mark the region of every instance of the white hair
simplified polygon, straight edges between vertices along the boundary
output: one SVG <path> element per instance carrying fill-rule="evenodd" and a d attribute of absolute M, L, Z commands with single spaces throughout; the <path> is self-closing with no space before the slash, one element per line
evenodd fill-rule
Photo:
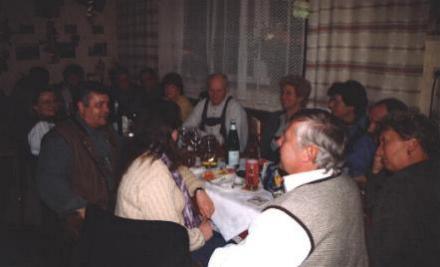
<path fill-rule="evenodd" d="M 302 147 L 313 145 L 317 147 L 319 151 L 315 160 L 318 168 L 324 168 L 327 170 L 332 170 L 338 172 L 340 171 L 344 164 L 346 137 L 344 129 L 327 111 L 308 110 L 300 113 L 292 118 L 292 122 L 300 122 L 296 130 L 297 142 Z"/>

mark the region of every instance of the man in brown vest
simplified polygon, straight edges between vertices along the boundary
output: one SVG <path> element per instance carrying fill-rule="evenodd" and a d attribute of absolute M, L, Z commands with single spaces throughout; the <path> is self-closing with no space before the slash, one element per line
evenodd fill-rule
<path fill-rule="evenodd" d="M 71 233 L 77 234 L 79 223 L 84 219 L 85 209 L 88 204 L 93 204 L 105 209 L 112 209 L 117 185 L 116 177 L 114 177 L 114 167 L 118 138 L 108 124 L 109 108 L 109 96 L 100 83 L 88 82 L 81 85 L 79 98 L 77 104 L 78 112 L 71 118 L 56 125 L 56 127 L 45 136 L 42 143 L 37 172 L 37 183 L 41 198 L 46 205 L 65 221 Z"/>
<path fill-rule="evenodd" d="M 292 121 L 279 141 L 280 149 L 281 168 L 288 173 L 284 178 L 284 188 L 286 193 L 269 204 L 250 226 L 248 236 L 242 243 L 217 249 L 209 261 L 209 267 L 246 266 L 327 266 L 332 267 L 349 266 L 368 267 L 362 212 L 359 192 L 355 183 L 350 177 L 340 174 L 343 163 L 346 138 L 343 127 L 327 112 L 315 109 L 311 110 L 306 109 L 298 112 L 292 117 Z"/>

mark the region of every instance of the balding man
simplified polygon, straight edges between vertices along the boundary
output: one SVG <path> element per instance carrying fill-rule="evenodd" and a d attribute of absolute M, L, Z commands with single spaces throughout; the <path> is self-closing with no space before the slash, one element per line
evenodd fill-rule
<path fill-rule="evenodd" d="M 200 101 L 196 106 L 191 114 L 182 126 L 187 127 L 197 127 L 205 133 L 214 135 L 221 145 L 224 143 L 227 137 L 231 121 L 235 121 L 239 138 L 240 146 L 240 151 L 244 151 L 248 138 L 248 125 L 246 112 L 239 102 L 235 100 L 232 96 L 228 95 L 228 80 L 226 75 L 220 73 L 216 73 L 208 76 L 208 98 Z"/>

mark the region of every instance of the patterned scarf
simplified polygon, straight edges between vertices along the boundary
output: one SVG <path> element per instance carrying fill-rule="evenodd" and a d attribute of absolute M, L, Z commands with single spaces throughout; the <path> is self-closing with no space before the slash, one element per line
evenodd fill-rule
<path fill-rule="evenodd" d="M 184 222 L 186 227 L 190 229 L 200 226 L 201 221 L 196 211 L 188 190 L 178 170 L 170 171 L 177 186 L 184 195 L 185 205 L 183 211 Z M 164 164 L 170 169 L 171 164 L 171 160 L 164 154 L 162 154 L 161 159 Z"/>

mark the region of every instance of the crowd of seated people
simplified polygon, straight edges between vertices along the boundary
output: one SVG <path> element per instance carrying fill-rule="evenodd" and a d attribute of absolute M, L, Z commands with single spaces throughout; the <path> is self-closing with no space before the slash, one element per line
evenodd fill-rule
<path fill-rule="evenodd" d="M 193 261 L 200 266 L 369 266 L 433 266 L 440 261 L 440 233 L 437 226 L 440 222 L 439 128 L 424 115 L 410 110 L 406 104 L 395 98 L 382 99 L 369 107 L 365 86 L 354 80 L 333 83 L 327 91 L 329 111 L 306 108 L 312 88 L 310 82 L 301 76 L 287 75 L 279 83 L 282 110 L 269 115 L 263 125 L 262 155 L 282 171 L 285 194 L 271 202 L 250 226 L 247 238 L 239 244 L 228 244 L 210 223 L 215 207 L 202 182 L 189 171 L 177 147 L 179 127 L 197 127 L 203 135 L 213 135 L 220 145 L 224 145 L 232 120 L 236 123 L 241 153 L 248 147 L 248 125 L 246 109 L 229 93 L 230 83 L 225 73 L 214 73 L 207 77 L 207 96 L 194 106 L 184 94 L 183 78 L 173 71 L 162 78 L 151 68 L 141 69 L 136 82 L 127 70 L 119 66 L 110 72 L 111 86 L 106 86 L 98 82 L 84 81 L 84 69 L 74 63 L 65 68 L 62 81 L 54 86 L 49 85 L 49 71 L 35 66 L 19 81 L 10 98 L 12 103 L 8 112 L 12 125 L 14 141 L 23 153 L 24 164 L 33 164 L 30 180 L 41 201 L 44 216 L 51 216 L 52 232 L 61 237 L 55 245 L 61 248 L 60 257 L 52 266 L 77 266 L 78 242 L 88 206 L 93 205 L 127 219 L 171 221 L 186 228 L 189 239 L 189 247 Z M 129 118 L 132 122 L 129 136 L 125 136 L 124 123 Z M 362 202 L 358 185 L 366 193 L 366 202 Z"/>

